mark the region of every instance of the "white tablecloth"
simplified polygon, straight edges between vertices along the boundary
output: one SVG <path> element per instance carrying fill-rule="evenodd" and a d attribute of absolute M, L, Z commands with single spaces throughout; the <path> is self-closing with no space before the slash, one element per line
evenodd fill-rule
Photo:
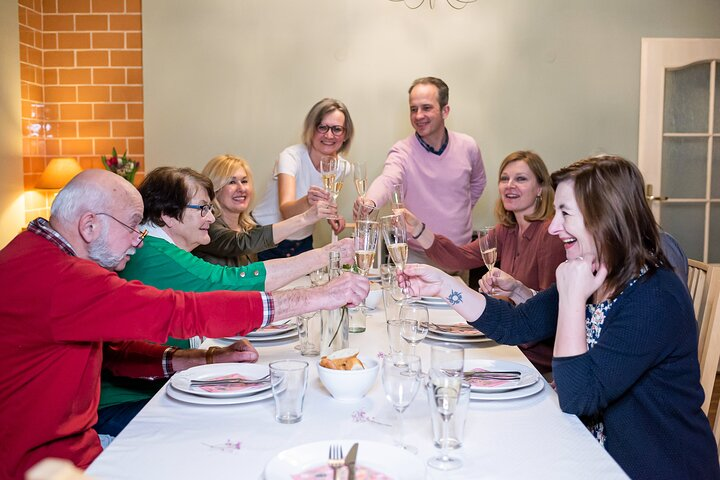
<path fill-rule="evenodd" d="M 393 444 L 392 429 L 375 423 L 355 421 L 353 415 L 360 411 L 385 423 L 393 423 L 394 410 L 385 398 L 380 377 L 366 397 L 356 404 L 339 403 L 330 396 L 318 379 L 316 367 L 318 357 L 301 357 L 294 348 L 297 338 L 278 344 L 256 343 L 261 363 L 287 358 L 304 358 L 310 362 L 309 382 L 302 422 L 290 426 L 274 421 L 273 399 L 248 404 L 221 406 L 191 405 L 169 398 L 163 388 L 88 469 L 88 474 L 97 479 L 186 479 L 214 478 L 261 479 L 265 464 L 279 452 L 305 443 L 338 439 L 358 439 Z M 575 416 L 561 413 L 555 392 L 547 384 L 541 393 L 524 399 L 488 402 L 472 401 L 466 424 L 465 444 L 454 455 L 462 458 L 464 465 L 459 471 L 443 472 L 427 469 L 427 478 L 460 479 L 601 479 L 627 478 L 620 468 Z M 423 461 L 438 453 L 433 444 L 426 393 L 422 389 L 404 415 L 406 441 L 419 449 L 418 457 Z M 377 310 L 369 315 L 367 332 L 350 335 L 350 345 L 368 356 L 387 349 L 384 312 Z M 530 365 L 518 348 L 488 343 L 466 345 L 466 359 L 503 359 Z M 431 321 L 451 323 L 460 319 L 451 309 L 431 309 Z M 417 347 L 426 371 L 429 363 L 430 340 Z M 207 344 L 226 345 L 220 339 Z"/>

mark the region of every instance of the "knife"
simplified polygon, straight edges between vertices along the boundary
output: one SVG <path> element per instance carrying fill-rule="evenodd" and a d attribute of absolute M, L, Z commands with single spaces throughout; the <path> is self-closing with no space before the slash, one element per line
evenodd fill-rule
<path fill-rule="evenodd" d="M 357 453 L 359 445 L 357 442 L 351 448 L 348 454 L 345 458 L 345 464 L 348 468 L 348 480 L 355 480 L 355 465 Z"/>

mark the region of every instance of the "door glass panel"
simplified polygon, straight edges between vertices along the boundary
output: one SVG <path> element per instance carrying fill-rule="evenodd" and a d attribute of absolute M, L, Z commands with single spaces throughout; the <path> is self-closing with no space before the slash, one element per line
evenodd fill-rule
<path fill-rule="evenodd" d="M 703 260 L 704 213 L 704 204 L 679 204 L 663 203 L 661 209 L 661 226 L 667 231 L 678 241 L 688 258 Z"/>
<path fill-rule="evenodd" d="M 713 139 L 712 164 L 711 193 L 711 198 L 720 198 L 720 136 L 715 136 Z M 719 123 L 720 122 L 720 118 L 718 118 Z"/>
<path fill-rule="evenodd" d="M 706 190 L 707 138 L 687 137 L 665 137 L 663 141 L 663 156 L 661 187 L 662 195 L 672 198 L 705 198 Z"/>
<path fill-rule="evenodd" d="M 709 245 L 708 258 L 708 263 L 720 263 L 720 204 L 714 202 L 710 207 Z"/>
<path fill-rule="evenodd" d="M 666 70 L 665 76 L 664 121 L 664 133 L 708 133 L 709 94 L 710 80 L 710 62 L 705 62 L 674 70 Z"/>

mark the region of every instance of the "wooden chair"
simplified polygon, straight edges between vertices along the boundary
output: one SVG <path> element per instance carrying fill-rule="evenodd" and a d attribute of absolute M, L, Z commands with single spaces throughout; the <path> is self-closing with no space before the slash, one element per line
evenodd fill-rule
<path fill-rule="evenodd" d="M 688 259 L 688 287 L 694 306 L 695 314 L 699 324 L 701 324 L 702 316 L 704 312 L 704 304 L 707 300 L 707 297 L 703 297 L 703 293 L 705 290 L 708 268 L 708 264 L 703 262 L 691 259 Z"/>
<path fill-rule="evenodd" d="M 702 318 L 698 318 L 700 325 L 698 351 L 701 375 L 701 384 L 705 392 L 705 400 L 702 409 L 707 415 L 720 359 L 720 265 L 709 265 L 706 274 L 705 283 L 701 293 Z M 716 429 L 720 426 L 720 422 L 716 422 Z"/>

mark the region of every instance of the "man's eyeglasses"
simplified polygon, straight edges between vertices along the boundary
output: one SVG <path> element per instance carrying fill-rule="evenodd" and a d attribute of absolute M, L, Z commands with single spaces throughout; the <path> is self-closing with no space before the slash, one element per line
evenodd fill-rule
<path fill-rule="evenodd" d="M 98 212 L 94 215 L 101 215 L 109 217 L 117 222 L 132 232 L 136 233 L 139 237 L 141 243 L 148 233 L 147 229 L 140 231 L 132 227 L 121 221 L 115 217 L 107 213 Z"/>
<path fill-rule="evenodd" d="M 319 124 L 316 128 L 317 131 L 322 134 L 326 134 L 330 130 L 334 136 L 339 136 L 345 134 L 345 128 L 339 125 L 335 125 L 331 126 L 323 124 Z"/>
<path fill-rule="evenodd" d="M 189 204 L 185 207 L 192 209 L 199 210 L 200 212 L 201 217 L 205 217 L 210 210 L 211 212 L 212 206 L 211 204 L 199 205 L 193 204 Z"/>

